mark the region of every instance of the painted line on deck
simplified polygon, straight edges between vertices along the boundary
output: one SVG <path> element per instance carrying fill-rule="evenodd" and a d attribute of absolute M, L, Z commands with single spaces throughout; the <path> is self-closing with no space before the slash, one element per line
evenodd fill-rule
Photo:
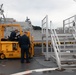
<path fill-rule="evenodd" d="M 18 75 L 29 74 L 34 72 L 38 72 L 47 71 L 52 71 L 58 69 L 58 67 L 56 68 L 50 68 L 40 69 L 30 70 L 22 72 L 20 72 L 12 74 L 10 75 Z"/>

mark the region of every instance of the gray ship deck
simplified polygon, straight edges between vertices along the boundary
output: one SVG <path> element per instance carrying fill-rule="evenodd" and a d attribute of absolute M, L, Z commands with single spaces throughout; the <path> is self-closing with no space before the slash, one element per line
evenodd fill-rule
<path fill-rule="evenodd" d="M 56 63 L 51 60 L 50 61 L 46 61 L 44 60 L 44 56 L 35 56 L 37 57 L 32 57 L 34 58 L 29 61 L 32 63 L 28 64 L 25 63 L 23 64 L 20 63 L 20 59 L 10 59 L 0 60 L 0 75 L 62 75 L 60 74 L 65 75 L 76 75 L 76 70 L 75 69 L 71 70 L 73 69 L 67 69 L 63 71 L 58 71 L 53 69 L 57 68 L 57 67 Z"/>

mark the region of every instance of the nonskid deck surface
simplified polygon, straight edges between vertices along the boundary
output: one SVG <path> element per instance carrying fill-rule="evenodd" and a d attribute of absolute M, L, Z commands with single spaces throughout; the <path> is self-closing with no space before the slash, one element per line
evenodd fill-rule
<path fill-rule="evenodd" d="M 23 74 L 28 75 L 26 74 L 33 75 L 51 75 L 49 74 L 54 75 L 62 75 L 60 74 L 65 75 L 63 74 L 68 75 L 73 75 L 71 74 L 75 75 L 76 74 L 76 70 L 68 69 L 67 69 L 63 71 L 59 71 L 55 70 L 57 67 L 56 63 L 54 62 L 50 59 L 50 61 L 45 61 L 45 60 L 44 56 L 36 56 L 38 57 L 33 57 L 33 59 L 29 60 L 32 62 L 29 64 L 25 64 L 27 63 L 22 64 L 20 63 L 20 59 L 10 59 L 0 60 L 0 75 L 25 75 Z"/>

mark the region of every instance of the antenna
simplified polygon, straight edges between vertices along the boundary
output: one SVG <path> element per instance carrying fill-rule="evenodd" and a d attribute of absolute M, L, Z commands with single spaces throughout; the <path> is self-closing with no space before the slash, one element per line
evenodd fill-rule
<path fill-rule="evenodd" d="M 5 22 L 4 10 L 2 9 L 3 5 L 2 3 L 0 6 L 0 15 L 2 15 L 4 19 Z"/>
<path fill-rule="evenodd" d="M 0 14 L 3 14 L 4 10 L 2 9 L 3 5 L 2 3 L 0 6 Z"/>
<path fill-rule="evenodd" d="M 1 10 L 3 5 L 3 4 L 1 4 L 0 7 Z"/>

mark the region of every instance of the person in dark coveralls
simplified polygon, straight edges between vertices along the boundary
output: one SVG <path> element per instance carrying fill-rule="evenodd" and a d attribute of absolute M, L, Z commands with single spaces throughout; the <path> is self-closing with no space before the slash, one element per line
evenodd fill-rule
<path fill-rule="evenodd" d="M 12 41 L 16 41 L 17 39 L 16 35 L 18 32 L 18 30 L 16 29 L 13 31 L 12 31 L 9 37 L 9 40 Z"/>
<path fill-rule="evenodd" d="M 24 34 L 19 38 L 19 45 L 21 49 L 21 63 L 24 63 L 24 60 L 25 58 L 24 57 L 26 52 L 26 63 L 30 63 L 29 58 L 29 53 L 30 41 L 29 36 L 28 38 L 26 34 L 28 33 L 25 31 L 24 30 Z"/>
<path fill-rule="evenodd" d="M 73 20 L 73 25 L 75 28 L 75 22 Z"/>

